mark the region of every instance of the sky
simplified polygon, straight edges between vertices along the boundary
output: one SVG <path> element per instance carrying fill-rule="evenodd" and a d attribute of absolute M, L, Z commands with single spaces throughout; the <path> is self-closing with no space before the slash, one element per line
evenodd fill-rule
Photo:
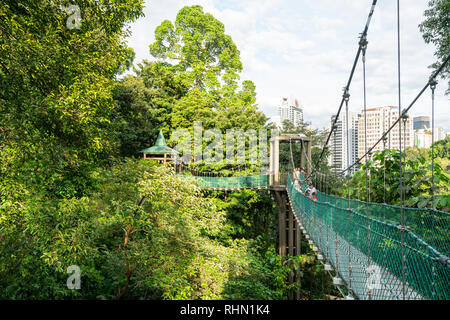
<path fill-rule="evenodd" d="M 179 10 L 186 5 L 200 5 L 225 25 L 225 33 L 231 36 L 238 48 L 243 66 L 240 80 L 252 80 L 256 86 L 258 107 L 269 117 L 276 116 L 283 97 L 294 97 L 298 99 L 303 110 L 305 121 L 311 122 L 313 128 L 322 128 L 330 123 L 332 115 L 337 113 L 342 96 L 342 88 L 346 85 L 358 47 L 359 35 L 363 30 L 373 0 L 196 0 L 146 0 L 144 16 L 130 26 L 132 34 L 127 43 L 136 52 L 135 65 L 144 59 L 155 60 L 149 53 L 149 45 L 154 42 L 154 30 L 165 20 L 174 21 Z M 367 107 L 398 106 L 397 71 L 397 25 L 396 0 L 380 0 L 377 5 L 369 30 L 366 66 L 367 84 Z M 428 0 L 404 0 L 400 2 L 401 12 L 401 99 L 403 108 L 407 107 L 424 86 L 432 72 L 429 66 L 436 61 L 434 44 L 425 44 L 418 26 L 424 20 L 423 16 Z M 435 125 L 450 133 L 450 96 L 444 96 L 448 84 L 441 79 L 436 90 Z M 350 88 L 350 111 L 361 112 L 363 105 L 362 66 L 360 61 Z M 431 92 L 427 91 L 411 109 L 410 116 L 431 116 Z"/>

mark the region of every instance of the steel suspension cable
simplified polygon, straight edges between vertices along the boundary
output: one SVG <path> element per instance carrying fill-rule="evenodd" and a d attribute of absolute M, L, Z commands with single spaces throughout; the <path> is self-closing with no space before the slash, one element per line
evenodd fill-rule
<path fill-rule="evenodd" d="M 337 130 L 334 130 L 334 136 L 333 140 L 334 148 L 334 179 L 333 183 L 334 199 L 334 207 L 332 211 L 333 213 L 332 219 L 332 223 L 335 233 L 335 272 L 336 274 L 335 276 L 337 279 L 338 275 L 339 266 L 338 251 L 338 229 L 337 222 L 338 218 L 337 214 L 337 190 L 336 186 L 337 176 L 337 145 L 336 140 Z"/>
<path fill-rule="evenodd" d="M 391 150 L 391 132 L 389 129 L 388 136 L 389 134 L 388 138 L 389 140 L 388 139 L 389 146 L 388 144 L 388 149 Z M 391 128 L 391 114 L 389 111 L 389 115 L 388 124 L 389 128 Z M 384 134 L 383 138 L 386 138 Z"/>
<path fill-rule="evenodd" d="M 384 137 L 383 142 L 383 203 L 386 204 L 386 139 L 388 138 Z M 385 214 L 383 210 L 384 216 L 384 220 L 385 218 Z"/>
<path fill-rule="evenodd" d="M 372 187 L 371 189 L 372 183 L 372 171 L 373 155 L 374 154 L 370 153 L 368 155 L 368 165 L 369 163 L 368 172 L 368 198 L 367 202 L 369 202 L 370 203 L 372 198 L 371 197 L 371 193 Z"/>
<path fill-rule="evenodd" d="M 356 56 L 354 60 L 350 75 L 345 88 L 346 91 L 349 91 L 352 80 L 361 54 L 362 53 L 361 46 L 359 46 L 357 52 Z M 363 31 L 361 34 L 361 38 L 365 38 L 367 35 L 372 17 L 378 0 L 373 0 L 369 14 Z M 333 130 L 331 130 L 324 145 L 324 148 L 321 153 L 316 163 L 318 167 L 324 154 L 325 147 L 327 146 L 331 137 Z M 338 119 L 345 100 L 344 101 L 344 96 L 340 103 L 337 114 L 332 126 L 336 124 Z"/>
<path fill-rule="evenodd" d="M 364 118 L 364 150 L 367 155 L 367 136 L 368 132 L 367 127 L 367 101 L 366 78 L 366 52 L 368 43 L 366 38 L 361 38 L 360 45 L 362 49 L 363 81 L 363 96 Z M 369 162 L 367 156 L 366 158 L 365 169 L 366 200 L 365 202 L 366 208 L 366 231 L 367 235 L 366 239 L 367 243 L 367 248 L 368 268 L 371 264 L 370 239 L 370 233 L 369 210 L 368 202 L 369 200 L 368 171 Z M 370 289 L 367 293 L 369 297 L 370 301 L 372 293 Z"/>
<path fill-rule="evenodd" d="M 434 202 L 435 196 L 435 189 L 434 172 L 434 168 L 435 148 L 434 144 L 435 142 L 435 136 L 434 138 L 435 132 L 435 91 L 437 83 L 436 80 L 432 79 L 431 81 L 430 79 L 430 86 L 432 94 L 432 146 L 432 181 L 431 186 L 432 184 L 431 190 L 432 207 L 435 208 Z"/>
<path fill-rule="evenodd" d="M 400 184 L 399 188 L 400 194 L 400 219 L 401 241 L 401 249 L 402 271 L 402 290 L 403 300 L 407 299 L 406 298 L 405 287 L 405 267 L 404 244 L 404 233 L 405 227 L 404 220 L 403 197 L 403 171 L 402 150 L 401 127 L 402 110 L 401 89 L 401 54 L 400 31 L 400 0 L 397 0 L 397 63 L 398 85 L 398 99 L 399 117 L 398 121 L 399 127 L 399 138 L 400 160 Z"/>
<path fill-rule="evenodd" d="M 354 297 L 354 293 L 352 291 L 352 270 L 351 255 L 350 232 L 350 218 L 351 214 L 350 201 L 350 185 L 351 179 L 350 174 L 347 177 L 347 200 L 348 198 L 347 205 L 347 230 L 348 252 L 348 284 L 349 296 L 350 292 Z M 344 98 L 346 106 L 346 127 L 347 149 L 347 165 L 349 165 L 351 161 L 350 140 L 349 116 L 349 102 L 350 96 L 349 92 L 345 88 L 344 93 Z"/>
<path fill-rule="evenodd" d="M 303 141 L 301 141 L 302 147 L 303 152 L 306 159 L 308 163 L 311 167 L 313 169 L 312 173 L 307 176 L 305 176 L 305 180 L 307 180 L 311 178 L 314 174 L 322 175 L 326 175 L 329 173 L 324 173 L 317 169 L 312 162 L 312 158 L 311 160 L 306 153 L 304 146 Z"/>
<path fill-rule="evenodd" d="M 432 208 L 435 209 L 435 195 L 434 162 L 435 154 L 434 150 L 435 136 L 434 138 L 435 132 L 435 91 L 437 83 L 438 82 L 434 79 L 430 79 L 429 83 L 431 91 L 432 105 L 432 161 L 432 175 L 431 192 Z M 436 272 L 435 267 L 433 264 L 432 271 L 432 278 L 433 294 L 432 292 L 433 298 L 436 294 Z"/>
<path fill-rule="evenodd" d="M 430 79 L 417 95 L 412 101 L 407 108 L 403 110 L 402 115 L 408 113 L 409 111 L 415 104 L 423 94 L 427 90 L 430 85 L 431 80 L 434 80 L 444 69 L 450 61 L 450 56 L 449 54 L 441 65 L 432 75 Z M 395 128 L 394 127 L 400 122 L 401 118 L 400 116 L 394 123 L 392 123 L 387 131 L 383 133 L 379 140 L 370 148 L 369 148 L 368 152 L 370 152 L 374 150 L 381 141 L 385 138 L 388 134 L 390 138 L 391 131 Z M 369 153 L 365 153 L 350 166 L 342 171 L 343 172 L 348 171 L 360 163 Z M 389 149 L 391 149 L 391 140 L 389 137 Z"/>
<path fill-rule="evenodd" d="M 329 218 L 328 210 L 326 210 L 326 260 L 329 261 L 329 221 L 328 216 Z M 327 183 L 327 180 L 328 176 L 325 176 L 325 186 L 326 190 L 325 191 L 326 201 L 328 204 L 328 195 L 329 183 Z"/>
<path fill-rule="evenodd" d="M 350 188 L 351 181 L 351 177 L 349 176 L 348 175 L 347 190 L 348 205 L 347 210 L 347 232 L 348 252 L 348 272 L 349 276 L 348 278 L 349 282 L 348 284 L 350 293 L 354 294 L 352 287 L 352 270 L 351 251 L 351 247 L 350 232 L 351 226 L 350 222 L 351 212 L 350 200 L 351 194 L 350 195 L 351 186 Z"/>

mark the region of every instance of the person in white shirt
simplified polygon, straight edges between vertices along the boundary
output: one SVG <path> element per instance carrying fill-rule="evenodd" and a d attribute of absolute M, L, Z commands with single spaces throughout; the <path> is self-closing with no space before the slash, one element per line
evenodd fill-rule
<path fill-rule="evenodd" d="M 293 174 L 294 180 L 296 180 L 296 181 L 300 179 L 299 175 L 298 168 L 295 168 Z"/>
<path fill-rule="evenodd" d="M 309 188 L 308 188 L 310 196 L 311 195 L 314 193 L 318 194 L 317 193 L 317 190 L 316 189 L 313 185 L 311 181 L 309 184 Z"/>

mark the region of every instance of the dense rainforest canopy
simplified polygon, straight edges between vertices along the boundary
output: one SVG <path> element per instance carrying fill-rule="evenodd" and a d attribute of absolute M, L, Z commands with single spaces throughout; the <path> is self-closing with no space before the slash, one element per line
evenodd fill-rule
<path fill-rule="evenodd" d="M 202 121 L 205 128 L 266 128 L 266 117 L 257 109 L 255 87 L 251 81 L 238 82 L 242 65 L 237 47 L 225 32 L 224 25 L 199 6 L 185 7 L 179 13 L 175 22 L 165 21 L 155 30 L 156 40 L 149 51 L 160 60 L 156 62 L 143 61 L 134 68 L 136 74 L 117 79 L 119 75 L 132 66 L 133 51 L 126 46 L 127 26 L 143 15 L 143 0 L 121 1 L 77 1 L 83 16 L 78 28 L 67 28 L 68 15 L 56 1 L 2 1 L 0 8 L 0 136 L 0 299 L 218 299 L 283 299 L 295 288 L 285 282 L 291 269 L 275 253 L 276 209 L 266 191 L 245 191 L 228 194 L 208 193 L 153 162 L 136 160 L 137 151 L 152 144 L 160 129 L 169 137 L 174 128 L 192 129 L 194 121 Z M 67 285 L 68 266 L 78 266 L 81 271 L 80 290 L 70 290 Z M 312 255 L 300 257 L 306 271 L 313 276 L 317 273 Z M 311 280 L 305 295 L 310 295 L 314 287 Z M 178 63 L 167 63 L 167 57 Z"/>
<path fill-rule="evenodd" d="M 284 261 L 276 253 L 277 209 L 267 191 L 239 191 L 227 193 L 200 190 L 196 184 L 177 175 L 170 169 L 150 161 L 137 160 L 137 152 L 153 144 L 160 129 L 169 138 L 174 129 L 183 128 L 193 132 L 194 121 L 201 121 L 205 129 L 272 129 L 266 117 L 256 106 L 256 85 L 250 80 L 239 80 L 243 67 L 238 49 L 222 23 L 198 6 L 188 6 L 181 9 L 174 21 L 165 21 L 155 29 L 155 42 L 148 47 L 155 61 L 143 61 L 133 66 L 134 53 L 126 44 L 130 24 L 143 16 L 143 0 L 77 0 L 82 19 L 77 28 L 69 28 L 68 12 L 61 9 L 59 0 L 14 1 L 0 1 L 0 299 L 285 299 L 298 288 L 305 299 L 323 298 L 336 291 L 306 245 L 302 250 L 305 254 Z M 286 123 L 283 130 L 312 136 L 315 146 L 312 157 L 317 158 L 326 133 L 310 129 L 308 124 L 295 128 Z M 448 142 L 436 144 L 440 183 L 448 183 Z M 82 272 L 80 290 L 70 290 L 67 285 L 69 266 L 78 266 Z M 294 264 L 301 267 L 302 287 L 286 282 Z M 426 166 L 420 157 L 418 165 L 411 159 L 411 174 L 420 175 Z M 429 171 L 420 185 L 420 193 L 410 197 L 419 197 L 429 190 Z M 135 74 L 122 76 L 131 67 Z M 249 169 L 249 173 L 262 169 L 256 166 Z M 419 205 L 431 205 L 417 198 Z M 325 163 L 320 170 L 330 170 Z M 423 27 L 431 30 L 430 22 Z M 442 199 L 437 205 L 447 205 Z M 287 160 L 287 150 L 282 156 Z"/>

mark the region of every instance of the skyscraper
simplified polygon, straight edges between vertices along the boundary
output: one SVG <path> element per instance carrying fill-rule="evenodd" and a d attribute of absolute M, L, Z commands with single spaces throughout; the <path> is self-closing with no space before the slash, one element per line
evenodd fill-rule
<path fill-rule="evenodd" d="M 383 135 L 395 122 L 399 117 L 399 107 L 387 106 L 368 109 L 366 114 L 367 120 L 367 131 L 365 127 L 365 114 L 363 109 L 361 116 L 361 121 L 359 121 L 358 132 L 358 157 L 361 158 Z M 414 143 L 414 139 L 413 122 L 411 118 L 407 118 L 406 127 L 401 119 L 401 142 L 402 150 L 406 147 L 411 147 Z M 399 124 L 397 123 L 387 136 L 386 148 L 400 150 L 400 143 Z M 374 148 L 373 152 L 383 150 L 383 142 L 381 142 Z"/>
<path fill-rule="evenodd" d="M 303 113 L 300 105 L 297 99 L 291 98 L 283 98 L 281 106 L 280 105 L 279 110 L 280 120 L 282 124 L 284 120 L 289 120 L 294 126 L 298 126 L 302 123 L 303 119 Z"/>
<path fill-rule="evenodd" d="M 348 128 L 347 125 L 346 112 L 342 112 L 336 124 L 337 128 L 336 133 L 331 135 L 330 144 L 330 150 L 331 156 L 329 160 L 329 165 L 333 167 L 336 165 L 336 170 L 345 170 L 358 159 L 358 125 L 361 117 L 358 113 L 350 112 L 348 114 Z M 354 166 L 349 172 L 352 174 L 357 171 L 358 167 Z M 336 116 L 331 116 L 331 125 L 332 125 Z"/>

